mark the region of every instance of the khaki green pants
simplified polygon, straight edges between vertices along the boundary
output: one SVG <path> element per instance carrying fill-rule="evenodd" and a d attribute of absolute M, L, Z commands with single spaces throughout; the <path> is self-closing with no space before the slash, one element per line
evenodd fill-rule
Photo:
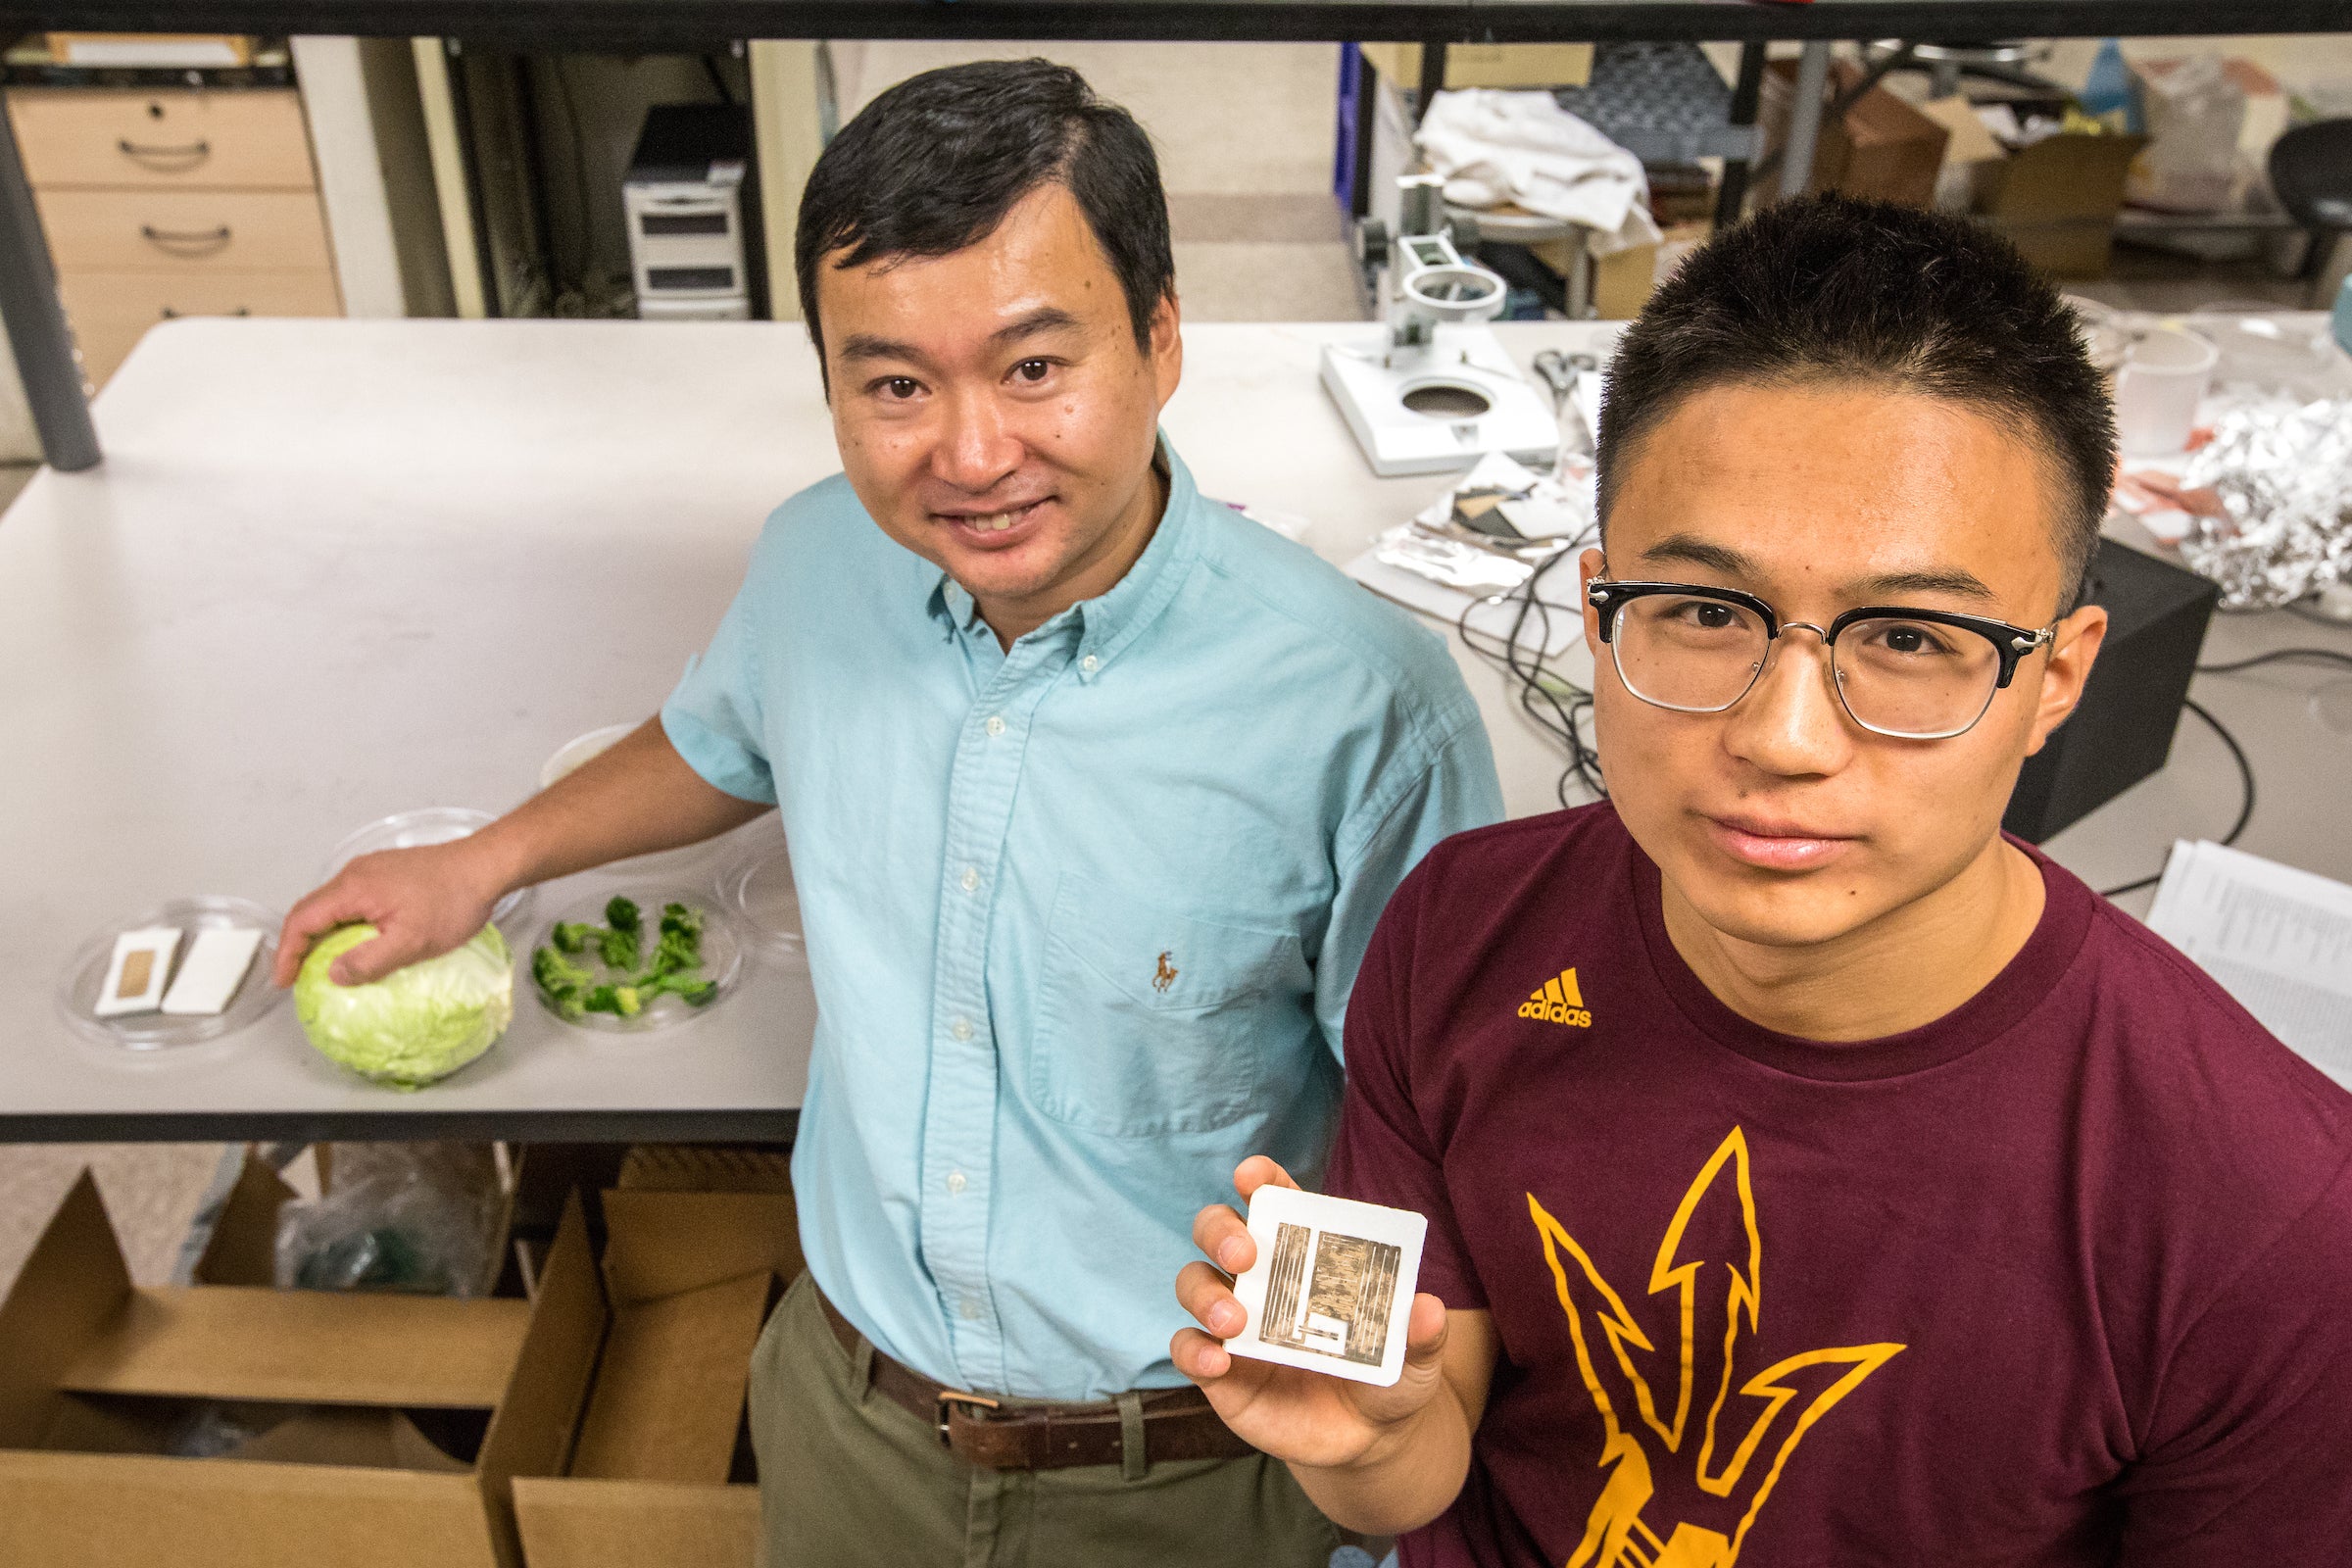
<path fill-rule="evenodd" d="M 760 1478 L 764 1568 L 843 1568 L 869 1563 L 901 1568 L 1323 1568 L 1342 1538 L 1305 1497 L 1282 1464 L 1264 1456 L 1154 1464 L 1131 1480 L 1118 1465 L 999 1472 L 970 1465 L 942 1446 L 932 1426 L 868 1388 L 871 1347 L 860 1341 L 855 1356 L 845 1351 L 822 1316 L 816 1288 L 805 1273 L 788 1292 L 760 1340 L 752 1367 L 750 1417 Z"/>

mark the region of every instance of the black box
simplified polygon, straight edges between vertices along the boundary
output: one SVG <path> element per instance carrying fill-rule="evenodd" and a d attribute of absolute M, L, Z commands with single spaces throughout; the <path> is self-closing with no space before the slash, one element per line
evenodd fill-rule
<path fill-rule="evenodd" d="M 2075 712 L 2023 766 L 2002 822 L 2005 831 L 2038 844 L 2164 766 L 2220 588 L 2213 581 L 2109 540 L 2103 540 L 2092 565 L 2085 601 L 2105 606 L 2111 616 L 2106 638 Z"/>

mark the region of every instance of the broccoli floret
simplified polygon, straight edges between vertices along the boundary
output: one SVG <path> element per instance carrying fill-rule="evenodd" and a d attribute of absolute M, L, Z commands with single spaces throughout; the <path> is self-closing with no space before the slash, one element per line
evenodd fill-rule
<path fill-rule="evenodd" d="M 606 906 L 607 924 L 614 931 L 636 935 L 641 929 L 642 922 L 640 911 L 636 904 L 625 897 L 615 896 Z"/>
<path fill-rule="evenodd" d="M 716 996 L 717 984 L 690 973 L 673 972 L 655 976 L 645 983 L 641 988 L 647 1000 L 662 994 L 675 995 L 690 1004 L 699 1007 L 707 1004 Z"/>
<path fill-rule="evenodd" d="M 690 933 L 664 930 L 658 942 L 651 965 L 653 974 L 663 975 L 701 968 L 699 938 Z"/>
<path fill-rule="evenodd" d="M 643 1000 L 638 989 L 630 985 L 600 985 L 588 993 L 582 1004 L 583 1011 L 601 1012 L 622 1017 L 634 1016 L 643 1010 Z"/>
<path fill-rule="evenodd" d="M 594 977 L 586 968 L 572 961 L 551 946 L 542 946 L 533 953 L 533 977 L 543 990 L 558 992 L 574 989 L 593 983 Z"/>
<path fill-rule="evenodd" d="M 659 925 L 660 933 L 665 937 L 674 934 L 699 938 L 705 923 L 704 912 L 673 901 L 663 906 Z"/>
<path fill-rule="evenodd" d="M 599 955 L 607 967 L 614 971 L 624 972 L 634 970 L 640 961 L 641 946 L 638 933 L 634 930 L 614 929 L 604 931 L 599 940 Z"/>
<path fill-rule="evenodd" d="M 586 968 L 572 962 L 552 947 L 543 945 L 534 952 L 532 963 L 533 978 L 547 1002 L 563 1016 L 575 1019 L 581 1011 L 580 990 L 593 983 L 594 977 Z"/>
<path fill-rule="evenodd" d="M 599 934 L 599 929 L 588 922 L 556 922 L 551 932 L 551 942 L 564 955 L 579 955 Z"/>

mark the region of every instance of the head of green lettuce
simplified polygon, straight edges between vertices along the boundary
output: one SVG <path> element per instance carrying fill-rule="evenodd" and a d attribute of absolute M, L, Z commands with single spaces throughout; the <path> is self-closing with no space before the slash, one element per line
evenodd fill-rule
<path fill-rule="evenodd" d="M 452 1073 L 483 1054 L 508 1027 L 513 1014 L 513 964 L 510 951 L 496 926 L 487 926 L 466 944 L 438 957 L 412 964 L 374 982 L 347 987 L 333 983 L 327 970 L 338 956 L 378 934 L 372 924 L 359 923 L 339 927 L 315 945 L 305 959 L 293 989 L 298 1017 L 310 1042 L 325 1056 L 371 1079 L 404 1089 L 416 1089 Z"/>

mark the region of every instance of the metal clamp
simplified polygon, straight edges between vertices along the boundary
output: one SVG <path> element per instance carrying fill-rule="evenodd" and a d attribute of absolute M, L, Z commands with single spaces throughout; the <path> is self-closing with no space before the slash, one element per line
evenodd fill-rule
<path fill-rule="evenodd" d="M 165 172 L 180 172 L 194 169 L 209 158 L 211 150 L 209 141 L 200 139 L 192 143 L 176 146 L 154 146 L 137 144 L 124 137 L 118 140 L 119 152 L 133 161 Z"/>
<path fill-rule="evenodd" d="M 943 1446 L 952 1444 L 951 1417 L 955 1406 L 959 1404 L 971 1407 L 975 1410 L 996 1410 L 1001 1408 L 1001 1402 L 995 1398 L 971 1393 L 943 1389 L 937 1394 L 938 1411 L 936 1430 Z"/>

